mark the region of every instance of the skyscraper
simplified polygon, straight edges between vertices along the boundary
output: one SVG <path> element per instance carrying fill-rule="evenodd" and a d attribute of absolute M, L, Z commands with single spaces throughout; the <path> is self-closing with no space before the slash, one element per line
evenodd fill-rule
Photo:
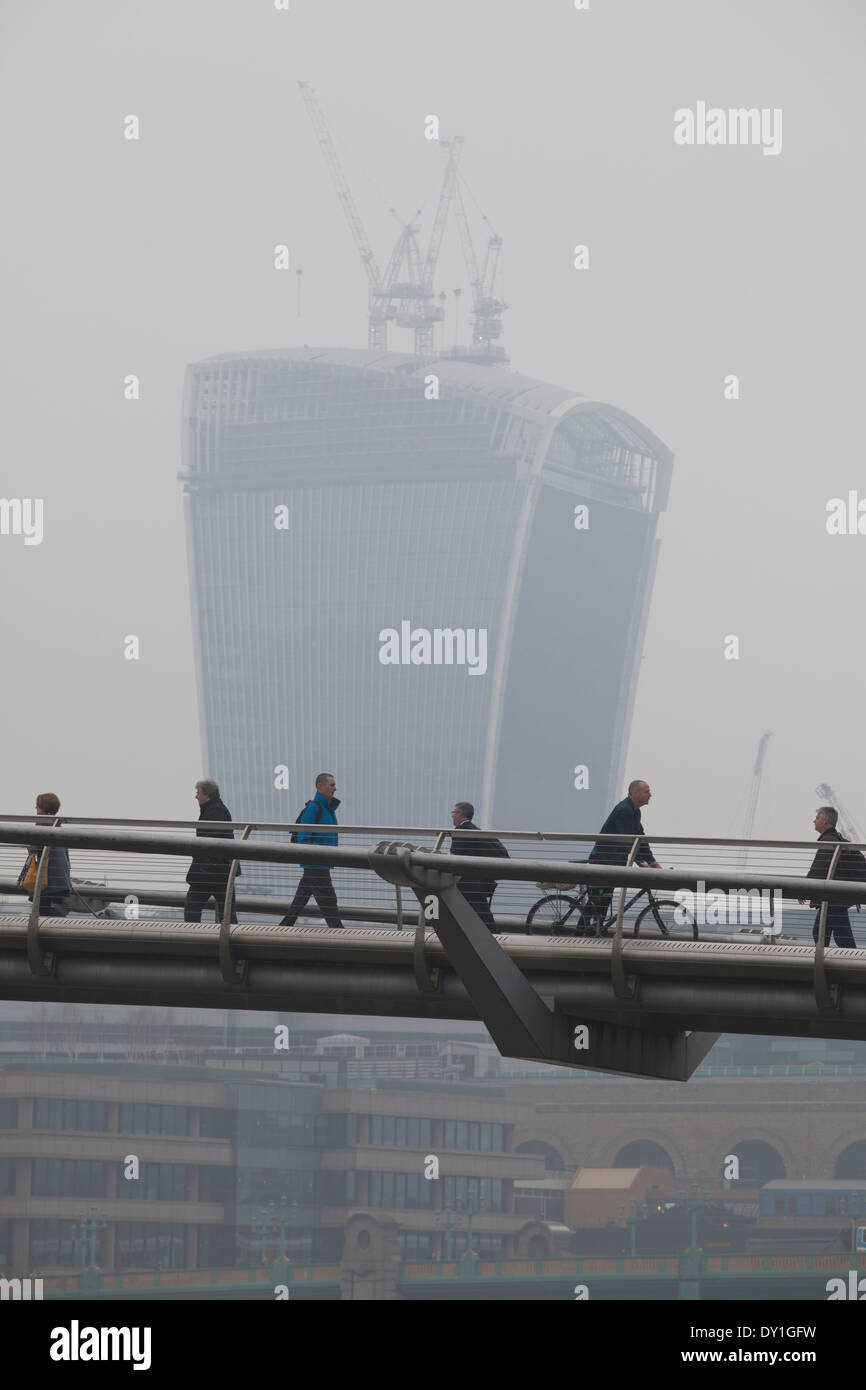
<path fill-rule="evenodd" d="M 620 787 L 656 551 L 656 517 L 666 502 L 672 455 L 648 429 L 620 410 L 507 370 L 448 356 L 430 359 L 374 350 L 304 348 L 225 354 L 191 366 L 186 377 L 184 471 L 204 770 L 225 785 L 235 817 L 293 820 L 319 771 L 335 772 L 347 823 L 443 825 L 456 798 L 475 801 L 479 823 L 500 827 L 595 831 Z"/>

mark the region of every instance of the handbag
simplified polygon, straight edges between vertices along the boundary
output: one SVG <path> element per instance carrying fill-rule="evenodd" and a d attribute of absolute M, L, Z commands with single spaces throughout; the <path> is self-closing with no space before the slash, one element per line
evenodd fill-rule
<path fill-rule="evenodd" d="M 25 867 L 25 871 L 21 883 L 25 890 L 31 895 L 35 892 L 39 860 L 39 853 L 31 854 Z M 43 889 L 46 888 L 48 876 L 47 870 L 48 866 L 46 863 L 46 872 L 43 878 Z"/>

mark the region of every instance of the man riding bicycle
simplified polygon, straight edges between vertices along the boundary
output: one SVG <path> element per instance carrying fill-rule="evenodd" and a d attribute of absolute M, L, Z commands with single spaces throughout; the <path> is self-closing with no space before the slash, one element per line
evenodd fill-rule
<path fill-rule="evenodd" d="M 635 779 L 629 784 L 627 796 L 613 808 L 600 830 L 600 834 L 644 835 L 644 830 L 639 809 L 650 802 L 651 792 L 647 782 Z M 603 921 L 609 914 L 613 893 L 613 887 L 589 887 L 587 891 L 588 904 L 581 914 L 579 926 L 586 927 L 597 921 Z M 610 865 L 625 865 L 630 851 L 629 843 L 596 841 L 588 862 Z M 639 845 L 633 863 L 658 869 L 662 867 L 655 859 L 648 841 L 644 839 Z"/>

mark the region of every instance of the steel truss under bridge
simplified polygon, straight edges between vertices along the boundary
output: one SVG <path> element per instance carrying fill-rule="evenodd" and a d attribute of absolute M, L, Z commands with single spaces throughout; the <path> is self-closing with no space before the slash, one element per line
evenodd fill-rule
<path fill-rule="evenodd" d="M 31 913 L 0 915 L 0 996 L 6 999 L 315 1012 L 482 1020 L 503 1056 L 658 1079 L 687 1080 L 722 1031 L 866 1039 L 866 950 L 825 950 L 823 929 L 815 946 L 761 942 L 623 939 L 623 908 L 627 893 L 640 887 L 697 892 L 710 874 L 714 889 L 755 889 L 822 902 L 822 924 L 829 904 L 866 902 L 866 883 L 832 881 L 840 853 L 836 847 L 827 880 L 718 870 L 655 870 L 631 866 L 641 840 L 634 838 L 625 867 L 546 859 L 499 859 L 418 851 L 402 842 L 381 842 L 373 851 L 268 841 L 207 839 L 207 856 L 230 863 L 229 888 L 242 859 L 282 865 L 316 861 L 370 874 L 417 896 L 420 922 L 413 935 L 381 929 L 329 929 L 250 924 L 216 924 L 39 917 L 39 902 L 50 846 L 152 855 L 201 856 L 204 842 L 194 836 L 65 825 L 61 829 L 8 822 L 0 826 L 0 844 L 42 846 Z M 616 930 L 610 938 L 492 936 L 455 884 L 458 876 L 620 887 Z"/>

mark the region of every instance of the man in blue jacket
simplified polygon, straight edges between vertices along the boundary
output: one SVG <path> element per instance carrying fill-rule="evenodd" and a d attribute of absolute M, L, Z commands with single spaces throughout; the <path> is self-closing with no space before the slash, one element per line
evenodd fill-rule
<path fill-rule="evenodd" d="M 298 915 L 313 896 L 324 916 L 327 926 L 334 929 L 342 929 L 336 895 L 330 876 L 331 865 L 316 864 L 300 864 L 303 872 L 288 913 L 281 921 L 281 925 L 294 925 Z M 315 797 L 306 805 L 299 821 L 307 825 L 337 825 L 336 810 L 341 803 L 334 795 L 337 783 L 331 773 L 322 773 L 317 776 Z M 297 832 L 297 842 L 318 846 L 339 844 L 337 832 L 317 832 L 301 831 Z"/>
<path fill-rule="evenodd" d="M 634 780 L 629 784 L 627 796 L 613 808 L 600 830 L 599 834 L 644 835 L 640 811 L 651 799 L 650 786 L 643 780 Z M 610 865 L 626 865 L 631 845 L 627 842 L 597 841 L 589 857 L 589 862 Z M 589 889 L 590 916 L 604 918 L 609 911 L 614 889 L 606 886 Z M 656 868 L 662 868 L 655 858 L 648 841 L 642 840 L 638 847 L 633 863 Z"/>

